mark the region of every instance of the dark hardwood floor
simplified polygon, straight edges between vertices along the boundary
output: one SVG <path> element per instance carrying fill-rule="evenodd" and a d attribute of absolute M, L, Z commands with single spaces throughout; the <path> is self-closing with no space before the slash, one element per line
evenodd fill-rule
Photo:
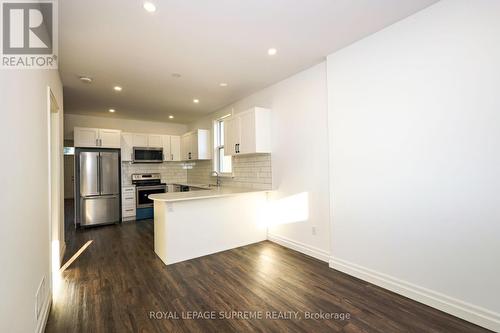
<path fill-rule="evenodd" d="M 62 281 L 51 311 L 46 332 L 385 332 L 488 332 L 479 327 L 329 268 L 327 264 L 267 241 L 172 265 L 166 267 L 153 251 L 153 222 L 148 220 L 77 231 L 68 226 L 66 260 L 90 239 L 94 241 L 87 249 L 62 275 Z M 349 315 L 349 319 L 305 319 L 306 312 Z M 266 318 L 274 311 L 277 316 L 293 311 L 298 312 L 298 318 Z M 181 318 L 190 315 L 199 315 L 199 311 L 207 311 L 206 316 L 214 315 L 217 319 L 195 319 Z M 231 311 L 243 311 L 232 315 L 240 318 L 220 319 L 221 314 L 231 316 Z M 263 319 L 247 318 L 261 314 Z M 182 317 L 165 319 L 161 315 Z M 155 313 L 155 318 L 150 318 L 151 312 Z M 69 211 L 68 220 L 73 220 Z"/>

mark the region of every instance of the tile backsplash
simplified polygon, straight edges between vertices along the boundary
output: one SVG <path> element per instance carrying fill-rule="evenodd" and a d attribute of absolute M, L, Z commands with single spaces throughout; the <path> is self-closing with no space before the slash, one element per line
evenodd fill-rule
<path fill-rule="evenodd" d="M 257 154 L 255 155 L 235 156 L 232 161 L 233 173 L 233 177 L 221 177 L 221 182 L 223 186 L 240 187 L 258 189 L 272 189 L 271 154 Z M 212 161 L 197 161 L 193 168 L 187 171 L 187 179 L 188 183 L 197 184 L 215 183 L 215 177 L 211 177 L 210 174 L 212 170 Z"/>
<path fill-rule="evenodd" d="M 159 164 L 135 164 L 128 162 L 122 162 L 122 185 L 131 185 L 131 175 L 135 173 L 161 173 L 162 182 L 167 183 L 214 184 L 217 180 L 210 175 L 212 170 L 212 160 L 198 161 L 188 162 L 192 165 L 192 169 L 184 169 L 184 162 L 166 162 Z M 221 177 L 221 181 L 222 185 L 233 187 L 240 187 L 258 189 L 272 189 L 271 154 L 257 154 L 255 155 L 235 156 L 232 161 L 233 173 L 233 177 Z"/>
<path fill-rule="evenodd" d="M 161 175 L 162 182 L 167 183 L 187 183 L 187 173 L 185 169 L 183 169 L 183 162 L 167 162 L 155 164 L 135 164 L 128 162 L 122 162 L 122 185 L 131 185 L 131 175 L 135 173 L 160 173 Z"/>

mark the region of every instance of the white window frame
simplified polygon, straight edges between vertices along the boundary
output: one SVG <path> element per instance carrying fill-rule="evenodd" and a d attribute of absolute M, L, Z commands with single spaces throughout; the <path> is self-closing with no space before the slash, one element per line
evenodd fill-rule
<path fill-rule="evenodd" d="M 219 124 L 224 121 L 225 117 L 226 118 L 232 115 L 230 114 L 220 117 L 213 120 L 213 147 L 214 145 L 213 155 L 214 157 L 212 170 L 218 172 L 220 177 L 233 177 L 233 169 L 231 164 L 231 172 L 220 172 L 220 160 L 219 158 L 221 149 L 224 149 L 224 143 L 221 144 L 220 139 L 220 129 Z"/>

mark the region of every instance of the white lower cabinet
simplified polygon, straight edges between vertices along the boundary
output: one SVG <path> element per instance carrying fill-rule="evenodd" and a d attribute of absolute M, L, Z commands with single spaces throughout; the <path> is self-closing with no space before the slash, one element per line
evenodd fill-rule
<path fill-rule="evenodd" d="M 134 220 L 136 217 L 136 191 L 135 186 L 122 186 L 122 221 Z"/>

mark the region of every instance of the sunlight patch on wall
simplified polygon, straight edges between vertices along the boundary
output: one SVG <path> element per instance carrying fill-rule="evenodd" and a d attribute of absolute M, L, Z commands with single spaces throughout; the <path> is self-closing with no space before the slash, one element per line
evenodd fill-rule
<path fill-rule="evenodd" d="M 304 192 L 275 200 L 268 201 L 263 210 L 263 218 L 266 222 L 267 226 L 271 227 L 275 225 L 295 223 L 307 221 L 309 218 L 309 192 Z"/>

